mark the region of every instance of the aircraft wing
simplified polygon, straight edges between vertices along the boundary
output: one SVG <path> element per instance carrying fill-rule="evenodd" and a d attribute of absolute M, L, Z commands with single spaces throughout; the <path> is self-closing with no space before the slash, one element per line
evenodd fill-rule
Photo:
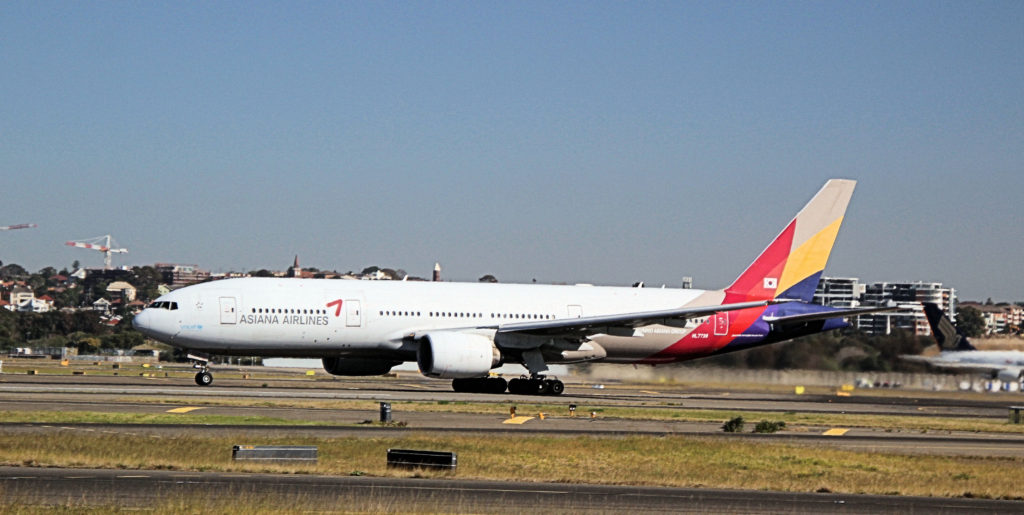
<path fill-rule="evenodd" d="M 719 312 L 761 307 L 776 302 L 763 300 L 758 301 L 654 311 L 539 321 L 521 322 L 499 325 L 497 333 L 515 333 L 535 335 L 562 335 L 571 334 L 582 335 L 606 333 L 612 328 L 625 329 L 657 324 L 681 327 L 687 319 L 703 317 Z"/>
<path fill-rule="evenodd" d="M 871 307 L 833 310 L 784 316 L 765 316 L 761 319 L 771 324 L 782 324 L 803 323 L 812 321 L 839 318 L 843 318 L 863 314 L 876 313 L 894 311 L 900 309 L 898 306 L 886 306 L 884 307 L 875 306 Z"/>
<path fill-rule="evenodd" d="M 989 363 L 981 362 L 964 362 L 944 359 L 940 356 L 900 355 L 899 358 L 903 360 L 912 362 L 923 363 L 934 367 L 966 373 L 972 373 L 995 374 L 1003 372 L 1010 376 L 1020 378 L 1024 367 L 1011 364 L 993 362 Z"/>
<path fill-rule="evenodd" d="M 950 369 L 956 369 L 964 371 L 977 372 L 986 372 L 994 369 L 1001 368 L 997 365 L 991 364 L 967 363 L 943 359 L 939 356 L 900 355 L 899 358 L 906 361 L 922 363 L 936 367 Z"/>

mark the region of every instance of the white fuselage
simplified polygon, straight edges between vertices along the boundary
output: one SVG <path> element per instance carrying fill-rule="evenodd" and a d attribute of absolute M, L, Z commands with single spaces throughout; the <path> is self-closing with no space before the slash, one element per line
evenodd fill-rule
<path fill-rule="evenodd" d="M 936 366 L 953 365 L 976 365 L 996 367 L 1024 367 L 1024 352 L 1018 351 L 970 350 L 966 351 L 943 351 L 937 357 L 928 358 L 928 362 Z"/>
<path fill-rule="evenodd" d="M 217 281 L 191 286 L 166 294 L 136 316 L 134 325 L 147 335 L 177 347 L 216 354 L 292 357 L 369 356 L 408 360 L 413 350 L 403 346 L 403 340 L 414 334 L 434 330 L 494 331 L 499 326 L 524 322 L 670 309 L 693 304 L 716 305 L 722 300 L 719 292 L 698 290 L 512 284 L 257 278 L 243 278 Z M 629 337 L 603 335 L 593 338 L 607 350 L 607 361 L 636 361 L 652 355 L 675 343 L 699 324 L 680 328 L 655 325 L 643 327 Z"/>

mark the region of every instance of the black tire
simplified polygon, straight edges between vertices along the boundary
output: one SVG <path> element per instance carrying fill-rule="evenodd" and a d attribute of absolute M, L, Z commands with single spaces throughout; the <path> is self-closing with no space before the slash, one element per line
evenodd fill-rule
<path fill-rule="evenodd" d="M 550 390 L 550 386 L 548 382 L 549 381 L 537 379 L 532 379 L 534 380 L 530 380 L 530 385 L 531 393 L 535 395 L 547 395 Z"/>
<path fill-rule="evenodd" d="M 486 392 L 496 394 L 504 394 L 508 386 L 508 382 L 503 378 L 488 378 L 487 381 L 487 385 Z"/>
<path fill-rule="evenodd" d="M 203 371 L 196 374 L 195 379 L 196 384 L 202 386 L 209 386 L 214 381 L 211 373 Z"/>
<path fill-rule="evenodd" d="M 524 386 L 525 386 L 526 380 L 520 378 L 516 378 L 509 381 L 507 387 L 509 393 L 516 394 L 522 394 L 526 393 Z"/>
<path fill-rule="evenodd" d="M 460 378 L 452 379 L 452 387 L 453 391 L 461 393 L 471 391 L 468 387 L 468 381 Z"/>
<path fill-rule="evenodd" d="M 556 380 L 549 380 L 549 391 L 550 395 L 561 395 L 564 391 L 564 383 L 559 380 L 555 379 Z"/>

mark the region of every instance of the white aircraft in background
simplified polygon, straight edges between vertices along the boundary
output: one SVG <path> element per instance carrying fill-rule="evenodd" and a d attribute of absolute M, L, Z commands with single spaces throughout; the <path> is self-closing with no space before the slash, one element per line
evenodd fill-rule
<path fill-rule="evenodd" d="M 981 373 L 1005 383 L 1024 381 L 1024 351 L 987 351 L 977 350 L 968 339 L 949 319 L 935 303 L 922 303 L 934 337 L 942 352 L 936 357 L 905 355 L 899 357 L 908 361 L 922 362 L 934 367 Z"/>
<path fill-rule="evenodd" d="M 207 357 L 198 354 L 321 358 L 326 372 L 344 376 L 381 375 L 402 362 L 416 362 L 425 376 L 450 379 L 456 391 L 499 393 L 561 394 L 563 382 L 543 376 L 548 364 L 599 362 L 656 364 L 683 361 L 783 341 L 809 334 L 846 327 L 845 317 L 896 308 L 837 309 L 810 304 L 855 186 L 854 180 L 830 179 L 762 253 L 729 287 L 719 290 L 430 282 L 357 281 L 281 278 L 244 278 L 215 281 L 186 287 L 160 297 L 134 318 L 134 326 L 145 335 L 191 352 L 197 368 L 196 383 L 206 386 L 212 382 Z M 505 363 L 522 363 L 531 377 L 507 380 L 488 376 L 491 370 Z"/>

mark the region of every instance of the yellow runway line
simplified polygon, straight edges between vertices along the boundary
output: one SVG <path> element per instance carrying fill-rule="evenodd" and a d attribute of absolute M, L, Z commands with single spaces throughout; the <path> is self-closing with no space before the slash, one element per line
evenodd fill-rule
<path fill-rule="evenodd" d="M 533 419 L 535 417 L 523 416 L 516 416 L 503 421 L 503 424 L 515 424 L 520 425 L 528 421 Z"/>
<path fill-rule="evenodd" d="M 176 408 L 165 411 L 168 413 L 187 413 L 195 410 L 202 409 L 201 407 L 179 407 L 181 408 Z"/>
<path fill-rule="evenodd" d="M 826 431 L 821 435 L 830 436 L 841 436 L 846 434 L 850 429 L 838 428 L 834 428 Z"/>

